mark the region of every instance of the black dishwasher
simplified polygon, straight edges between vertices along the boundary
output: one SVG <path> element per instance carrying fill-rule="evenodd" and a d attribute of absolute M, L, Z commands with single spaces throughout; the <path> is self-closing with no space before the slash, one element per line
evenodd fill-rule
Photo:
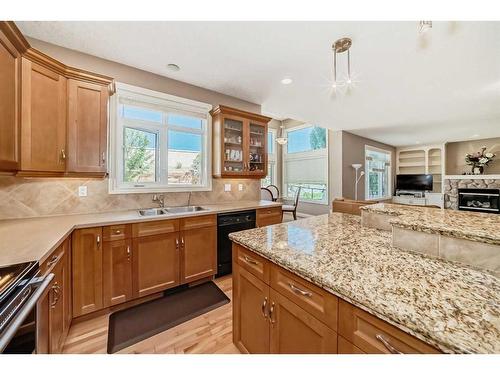
<path fill-rule="evenodd" d="M 244 211 L 220 214 L 218 214 L 217 220 L 218 224 L 217 231 L 217 260 L 218 264 L 216 277 L 218 277 L 232 273 L 232 243 L 228 236 L 230 233 L 255 228 L 256 214 L 255 210 L 250 210 L 248 211 Z"/>

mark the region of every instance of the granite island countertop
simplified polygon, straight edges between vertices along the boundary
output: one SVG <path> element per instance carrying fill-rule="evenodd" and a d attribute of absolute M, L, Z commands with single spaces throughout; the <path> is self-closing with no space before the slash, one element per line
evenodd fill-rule
<path fill-rule="evenodd" d="M 391 247 L 391 232 L 361 226 L 360 217 L 346 214 L 334 213 L 291 222 L 229 234 L 233 241 L 259 254 L 272 262 L 313 283 L 433 346 L 450 353 L 500 353 L 500 279 L 490 274 L 448 262 L 401 250 Z"/>
<path fill-rule="evenodd" d="M 139 215 L 138 210 L 133 210 L 88 214 L 68 215 L 37 218 L 4 220 L 0 220 L 0 266 L 32 261 L 37 261 L 41 263 L 57 248 L 74 229 L 138 222 L 173 219 L 183 217 L 204 215 L 272 207 L 279 207 L 283 203 L 267 201 L 240 201 L 228 203 L 200 205 L 208 210 L 193 213 L 173 214 L 143 217 Z"/>
<path fill-rule="evenodd" d="M 361 207 L 361 210 L 381 214 L 392 216 L 389 223 L 397 227 L 417 231 L 429 233 L 436 233 L 452 237 L 486 243 L 496 245 L 500 245 L 500 215 L 496 214 L 480 213 L 447 209 L 442 209 L 427 207 L 401 205 L 386 203 L 380 203 Z"/>

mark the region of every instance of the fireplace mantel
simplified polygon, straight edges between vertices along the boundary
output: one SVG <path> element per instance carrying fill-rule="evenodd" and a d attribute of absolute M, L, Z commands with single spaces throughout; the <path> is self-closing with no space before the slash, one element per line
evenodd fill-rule
<path fill-rule="evenodd" d="M 482 175 L 446 175 L 445 174 L 444 179 L 457 180 L 478 179 L 491 180 L 496 180 L 500 179 L 500 175 L 496 174 L 492 174 L 488 175 L 489 174 L 484 174 Z"/>

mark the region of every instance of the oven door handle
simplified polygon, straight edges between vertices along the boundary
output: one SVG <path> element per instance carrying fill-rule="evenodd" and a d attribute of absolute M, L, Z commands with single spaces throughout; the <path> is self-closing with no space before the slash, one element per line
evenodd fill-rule
<path fill-rule="evenodd" d="M 38 280 L 42 279 L 41 284 L 38 285 L 33 293 L 21 307 L 19 311 L 17 312 L 15 317 L 6 328 L 4 332 L 0 335 L 0 353 L 2 352 L 12 339 L 19 328 L 28 316 L 31 311 L 35 308 L 38 301 L 50 284 L 54 278 L 54 274 L 51 273 L 42 278 L 38 278 Z"/>

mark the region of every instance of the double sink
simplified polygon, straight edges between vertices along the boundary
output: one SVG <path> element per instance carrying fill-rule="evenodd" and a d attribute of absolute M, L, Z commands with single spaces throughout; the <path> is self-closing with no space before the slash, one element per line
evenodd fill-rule
<path fill-rule="evenodd" d="M 155 216 L 173 214 L 190 213 L 194 213 L 202 211 L 209 211 L 209 209 L 198 206 L 180 206 L 176 207 L 154 208 L 147 209 L 143 209 L 139 210 L 139 216 Z"/>

